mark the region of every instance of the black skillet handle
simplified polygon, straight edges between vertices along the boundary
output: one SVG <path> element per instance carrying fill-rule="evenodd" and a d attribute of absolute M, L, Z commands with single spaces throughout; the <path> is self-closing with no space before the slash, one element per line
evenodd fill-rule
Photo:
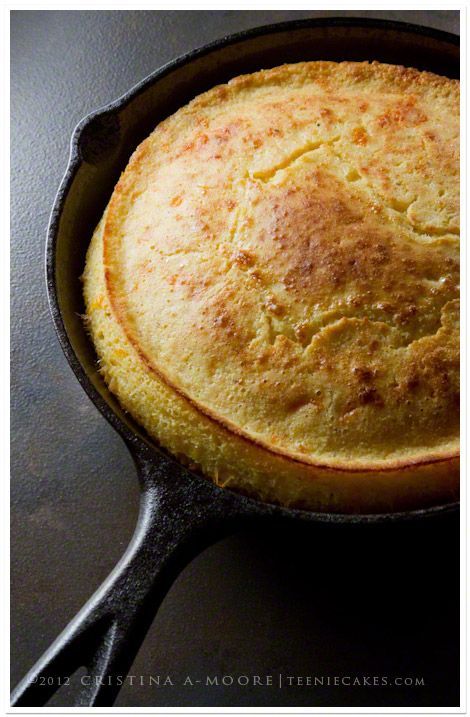
<path fill-rule="evenodd" d="M 139 518 L 133 538 L 121 560 L 102 585 L 13 691 L 11 706 L 43 706 L 79 667 L 86 667 L 75 706 L 111 706 L 165 595 L 181 569 L 205 547 L 235 529 L 240 517 L 233 495 L 189 474 L 185 469 L 163 455 L 156 461 L 154 452 L 141 448 L 136 460 L 143 488 Z"/>

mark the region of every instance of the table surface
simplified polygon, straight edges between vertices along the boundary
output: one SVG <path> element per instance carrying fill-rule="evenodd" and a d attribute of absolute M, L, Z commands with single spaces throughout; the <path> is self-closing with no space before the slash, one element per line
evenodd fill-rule
<path fill-rule="evenodd" d="M 16 11 L 11 14 L 12 162 L 12 626 L 12 680 L 15 684 L 90 596 L 118 560 L 133 532 L 138 508 L 138 490 L 133 464 L 123 443 L 84 394 L 61 353 L 48 311 L 43 261 L 46 226 L 57 187 L 67 163 L 69 139 L 74 126 L 86 113 L 111 101 L 168 60 L 229 33 L 264 24 L 303 17 L 354 15 L 404 20 L 459 33 L 459 15 L 457 11 L 313 12 L 263 11 Z M 440 523 L 402 528 L 397 532 L 286 528 L 246 530 L 207 549 L 183 571 L 164 601 L 132 669 L 133 685 L 127 680 L 116 703 L 121 706 L 389 706 L 407 705 L 446 706 L 458 705 L 458 524 L 454 517 Z M 424 678 L 423 686 L 335 686 L 334 676 Z M 235 685 L 204 686 L 205 676 L 234 676 Z M 53 705 L 71 705 L 72 688 L 57 695 Z M 308 676 L 323 677 L 323 686 L 306 685 Z M 236 684 L 238 674 L 251 678 L 248 686 Z M 158 675 L 167 685 L 148 684 Z M 187 675 L 201 683 L 182 685 Z M 276 683 L 280 672 L 285 676 L 282 690 Z M 274 686 L 265 685 L 267 675 L 273 675 Z M 252 685 L 256 674 L 262 684 Z"/>

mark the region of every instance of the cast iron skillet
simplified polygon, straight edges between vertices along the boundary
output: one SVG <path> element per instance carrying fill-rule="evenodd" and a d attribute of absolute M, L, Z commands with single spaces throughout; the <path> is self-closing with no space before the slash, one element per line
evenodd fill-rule
<path fill-rule="evenodd" d="M 458 503 L 413 511 L 378 515 L 326 514 L 287 509 L 258 502 L 218 487 L 191 471 L 155 445 L 121 408 L 107 389 L 97 371 L 94 351 L 80 317 L 83 311 L 80 277 L 89 240 L 131 152 L 156 124 L 198 94 L 237 75 L 290 62 L 305 60 L 375 60 L 425 69 L 451 77 L 459 76 L 459 37 L 447 33 L 408 24 L 374 20 L 329 18 L 282 23 L 234 35 L 190 53 L 158 70 L 117 101 L 86 117 L 77 127 L 72 137 L 70 160 L 52 211 L 47 240 L 46 265 L 50 308 L 62 349 L 85 392 L 125 441 L 135 461 L 141 486 L 141 506 L 137 527 L 128 549 L 108 578 L 16 688 L 12 696 L 12 706 L 43 706 L 68 676 L 82 666 L 95 678 L 81 688 L 75 704 L 83 706 L 112 706 L 119 690 L 117 677 L 126 675 L 160 604 L 178 573 L 196 553 L 249 520 L 291 520 L 327 524 L 353 530 L 352 526 L 439 518 L 457 509 Z"/>

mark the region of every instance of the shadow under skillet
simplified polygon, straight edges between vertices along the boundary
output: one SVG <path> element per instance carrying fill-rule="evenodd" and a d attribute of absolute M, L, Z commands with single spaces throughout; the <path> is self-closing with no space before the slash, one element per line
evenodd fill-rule
<path fill-rule="evenodd" d="M 459 647 L 458 518 L 449 516 L 442 521 L 419 525 L 360 527 L 353 530 L 329 526 L 302 527 L 282 525 L 248 530 L 219 543 L 200 556 L 180 576 L 162 606 L 130 674 L 137 676 L 133 685 L 125 684 L 116 704 L 120 706 L 148 705 L 149 695 L 156 706 L 453 706 L 459 703 Z M 367 678 L 369 685 L 334 685 L 334 676 L 340 679 Z M 414 685 L 394 685 L 395 677 L 413 679 Z M 150 676 L 160 679 L 160 686 L 149 684 Z M 233 684 L 222 685 L 224 676 L 235 679 Z M 252 684 L 254 675 L 261 677 L 258 685 Z M 273 685 L 265 684 L 271 674 Z M 183 684 L 189 674 L 192 683 Z M 374 676 L 381 681 L 373 686 Z"/>

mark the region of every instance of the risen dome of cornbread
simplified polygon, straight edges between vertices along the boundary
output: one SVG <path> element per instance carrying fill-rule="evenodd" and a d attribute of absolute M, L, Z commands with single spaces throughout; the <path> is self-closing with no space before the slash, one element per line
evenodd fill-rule
<path fill-rule="evenodd" d="M 458 290 L 459 272 L 459 82 L 432 74 L 385 64 L 314 62 L 283 66 L 234 79 L 201 95 L 166 120 L 137 148 L 117 185 L 89 249 L 84 277 L 87 321 L 106 383 L 122 404 L 156 441 L 218 483 L 264 500 L 309 509 L 354 512 L 388 511 L 445 502 L 456 497 L 458 489 L 459 376 Z"/>

